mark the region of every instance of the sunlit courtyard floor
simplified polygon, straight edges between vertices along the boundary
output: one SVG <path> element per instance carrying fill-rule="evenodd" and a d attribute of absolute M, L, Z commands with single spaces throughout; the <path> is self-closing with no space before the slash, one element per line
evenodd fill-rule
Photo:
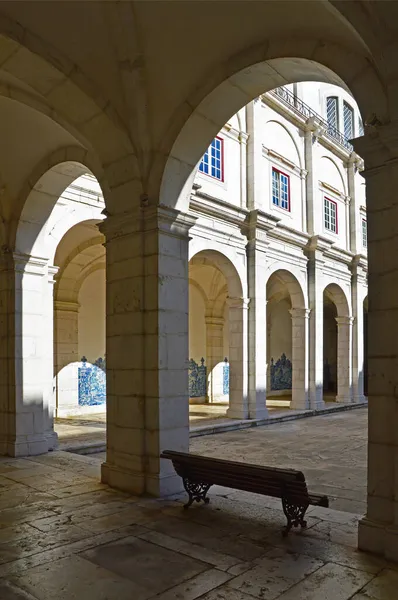
<path fill-rule="evenodd" d="M 259 496 L 218 487 L 210 488 L 210 505 L 195 505 L 187 511 L 182 510 L 183 495 L 163 500 L 143 499 L 116 492 L 99 483 L 101 455 L 84 456 L 58 451 L 47 455 L 25 459 L 0 458 L 0 600 L 279 600 L 397 600 L 398 566 L 356 550 L 356 537 L 359 514 L 312 507 L 307 515 L 308 529 L 300 531 L 295 530 L 285 539 L 280 534 L 285 521 L 279 501 Z M 312 486 L 333 495 L 331 487 L 339 482 L 341 490 L 354 468 L 363 476 L 366 409 L 345 413 L 194 439 L 191 450 L 223 456 L 234 458 L 303 468 Z"/>

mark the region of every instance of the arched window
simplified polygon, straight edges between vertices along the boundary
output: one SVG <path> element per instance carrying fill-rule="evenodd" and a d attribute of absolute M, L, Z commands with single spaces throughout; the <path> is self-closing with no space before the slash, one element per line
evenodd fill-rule
<path fill-rule="evenodd" d="M 334 96 L 331 96 L 326 98 L 326 108 L 327 122 L 332 132 L 339 129 L 339 124 L 338 101 L 338 97 Z"/>

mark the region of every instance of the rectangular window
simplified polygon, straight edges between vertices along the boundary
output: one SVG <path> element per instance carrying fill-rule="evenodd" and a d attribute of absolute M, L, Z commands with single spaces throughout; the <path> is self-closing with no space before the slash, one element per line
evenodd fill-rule
<path fill-rule="evenodd" d="M 344 136 L 348 139 L 352 139 L 354 136 L 354 112 L 352 108 L 348 103 L 344 101 L 343 104 L 343 109 L 344 131 Z"/>
<path fill-rule="evenodd" d="M 224 181 L 223 165 L 224 159 L 223 150 L 223 140 L 217 136 L 211 143 L 208 149 L 205 153 L 199 165 L 199 171 L 221 181 Z"/>
<path fill-rule="evenodd" d="M 272 201 L 274 205 L 286 210 L 290 211 L 290 180 L 289 176 L 278 170 L 274 168 L 272 170 Z"/>
<path fill-rule="evenodd" d="M 362 219 L 362 237 L 363 247 L 366 248 L 367 248 L 367 221 L 366 219 Z"/>
<path fill-rule="evenodd" d="M 337 204 L 336 202 L 325 197 L 324 200 L 324 221 L 325 229 L 334 233 L 338 233 L 337 209 Z"/>
<path fill-rule="evenodd" d="M 331 130 L 335 131 L 339 129 L 338 108 L 338 98 L 333 96 L 327 98 L 326 102 L 327 122 Z"/>

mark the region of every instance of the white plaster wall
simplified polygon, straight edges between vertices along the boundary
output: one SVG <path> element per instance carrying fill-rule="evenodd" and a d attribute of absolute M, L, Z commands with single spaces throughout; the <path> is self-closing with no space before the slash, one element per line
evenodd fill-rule
<path fill-rule="evenodd" d="M 224 150 L 224 181 L 220 181 L 210 176 L 197 171 L 195 182 L 201 186 L 201 191 L 209 195 L 234 205 L 241 206 L 242 198 L 242 176 L 244 176 L 242 166 L 242 162 L 241 143 L 238 138 L 239 132 L 235 130 L 229 132 L 225 127 L 224 130 L 219 133 L 219 137 L 223 140 Z"/>
<path fill-rule="evenodd" d="M 104 358 L 105 352 L 105 270 L 99 269 L 89 274 L 82 284 L 79 292 L 78 301 L 80 305 L 78 321 L 78 346 L 79 360 L 84 355 L 91 364 L 100 357 Z"/>
<path fill-rule="evenodd" d="M 270 327 L 269 357 L 274 359 L 276 362 L 281 356 L 285 352 L 287 359 L 292 360 L 292 321 L 289 311 L 291 307 L 289 300 L 285 299 L 272 306 L 271 310 L 269 311 Z"/>
<path fill-rule="evenodd" d="M 189 287 L 189 359 L 193 358 L 198 364 L 202 357 L 206 359 L 206 337 L 205 314 L 205 304 L 201 293 L 194 285 L 190 284 Z"/>

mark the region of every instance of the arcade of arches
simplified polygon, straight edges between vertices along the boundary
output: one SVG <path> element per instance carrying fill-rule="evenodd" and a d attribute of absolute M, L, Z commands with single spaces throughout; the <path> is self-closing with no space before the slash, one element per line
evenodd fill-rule
<path fill-rule="evenodd" d="M 3 2 L 0 8 L 0 120 L 2 136 L 0 151 L 0 337 L 0 453 L 15 456 L 41 454 L 56 446 L 53 424 L 53 302 L 55 298 L 56 375 L 58 379 L 73 357 L 87 351 L 89 361 L 103 358 L 104 346 L 80 350 L 79 329 L 92 315 L 76 313 L 76 304 L 90 302 L 89 278 L 100 280 L 106 268 L 107 459 L 102 468 L 102 481 L 116 488 L 138 494 L 168 495 L 182 485 L 169 464 L 158 457 L 163 448 L 188 449 L 188 293 L 190 281 L 197 301 L 202 303 L 209 326 L 204 338 L 213 372 L 227 349 L 230 370 L 229 407 L 231 415 L 265 412 L 266 363 L 286 345 L 293 358 L 292 403 L 302 404 L 308 376 L 309 403 L 322 403 L 323 353 L 328 357 L 327 393 L 346 401 L 351 374 L 360 372 L 356 337 L 346 292 L 331 282 L 315 288 L 323 298 L 312 311 L 313 264 L 322 260 L 322 239 L 314 235 L 311 198 L 307 217 L 309 242 L 309 300 L 300 277 L 283 266 L 268 276 L 262 272 L 261 249 L 273 225 L 252 194 L 239 215 L 249 223 L 250 286 L 242 276 L 243 257 L 236 263 L 215 246 L 216 255 L 188 241 L 197 219 L 188 209 L 195 169 L 207 147 L 231 116 L 258 96 L 278 86 L 301 81 L 323 81 L 352 91 L 366 124 L 364 137 L 353 140 L 355 150 L 365 161 L 369 234 L 368 385 L 369 407 L 368 511 L 359 528 L 359 547 L 398 560 L 397 401 L 397 201 L 392 191 L 398 181 L 397 4 L 384 2 L 123 2 L 51 3 Z M 72 183 L 87 173 L 98 181 L 107 207 L 99 210 L 98 189 L 78 219 L 61 197 Z M 310 347 L 312 338 L 323 338 L 324 352 L 314 356 Z M 286 323 L 283 340 L 277 338 L 273 325 L 278 318 Z M 355 302 L 358 319 L 365 300 L 357 295 Z M 215 395 L 221 392 L 216 374 L 210 385 Z M 205 32 L 191 43 L 192 30 Z M 250 332 L 250 347 L 239 344 Z M 292 336 L 288 335 L 288 312 L 292 319 Z M 102 219 L 99 235 L 93 225 Z M 103 299 L 98 298 L 97 309 L 103 310 Z M 66 372 L 67 385 L 76 385 Z M 311 135 L 319 135 L 314 122 Z"/>

